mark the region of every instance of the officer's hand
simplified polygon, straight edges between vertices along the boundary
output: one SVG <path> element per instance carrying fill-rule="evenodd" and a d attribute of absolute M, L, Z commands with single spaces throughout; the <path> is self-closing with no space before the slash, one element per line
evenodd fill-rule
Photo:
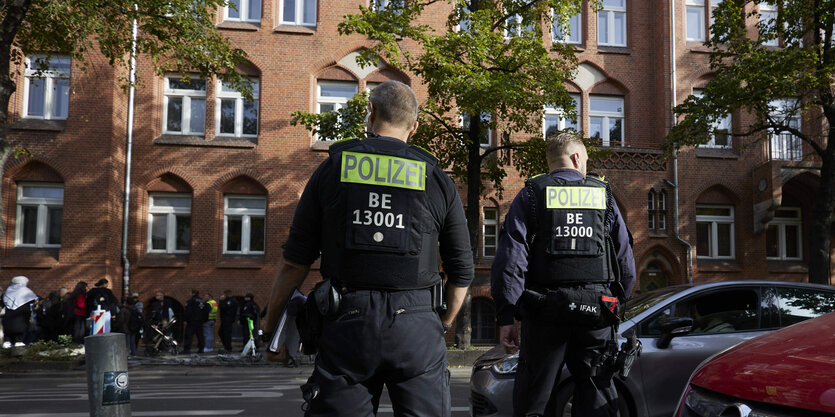
<path fill-rule="evenodd" d="M 514 353 L 518 351 L 520 343 L 517 329 L 515 325 L 511 324 L 512 325 L 505 325 L 500 327 L 500 343 L 504 348 L 506 353 Z"/>
<path fill-rule="evenodd" d="M 274 353 L 268 350 L 266 352 L 266 358 L 268 362 L 284 362 L 282 355 L 278 354 L 279 353 Z"/>

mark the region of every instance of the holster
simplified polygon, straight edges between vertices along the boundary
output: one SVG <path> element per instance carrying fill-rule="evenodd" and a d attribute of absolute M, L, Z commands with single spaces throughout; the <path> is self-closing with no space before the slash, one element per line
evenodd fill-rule
<path fill-rule="evenodd" d="M 515 315 L 518 320 L 529 319 L 563 325 L 577 325 L 595 329 L 618 325 L 620 320 L 616 311 L 619 300 L 600 291 L 574 287 L 566 287 L 553 290 L 548 290 L 544 294 L 525 288 L 516 305 Z"/>
<path fill-rule="evenodd" d="M 308 355 L 315 354 L 317 350 L 318 343 L 322 333 L 324 319 L 335 315 L 338 313 L 341 300 L 341 295 L 337 289 L 332 284 L 330 280 L 326 279 L 316 284 L 306 301 L 301 311 L 296 317 L 296 322 L 299 332 L 303 353 Z"/>

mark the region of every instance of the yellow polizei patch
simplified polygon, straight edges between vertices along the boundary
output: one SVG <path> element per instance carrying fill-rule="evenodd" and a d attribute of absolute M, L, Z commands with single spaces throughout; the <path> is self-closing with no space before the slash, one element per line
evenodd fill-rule
<path fill-rule="evenodd" d="M 342 152 L 340 182 L 346 182 L 402 188 L 416 190 L 425 190 L 426 162 L 391 156 L 383 155 L 352 152 Z"/>
<path fill-rule="evenodd" d="M 606 210 L 606 203 L 605 188 L 591 187 L 561 186 L 548 186 L 546 189 L 546 208 L 551 209 L 587 209 Z"/>

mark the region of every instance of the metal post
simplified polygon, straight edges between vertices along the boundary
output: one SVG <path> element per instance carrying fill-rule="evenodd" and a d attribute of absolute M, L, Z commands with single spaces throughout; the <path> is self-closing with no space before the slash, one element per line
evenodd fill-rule
<path fill-rule="evenodd" d="M 106 333 L 88 336 L 84 339 L 87 374 L 88 396 L 91 417 L 131 417 L 131 412 L 127 365 L 127 351 L 125 335 L 121 333 Z"/>

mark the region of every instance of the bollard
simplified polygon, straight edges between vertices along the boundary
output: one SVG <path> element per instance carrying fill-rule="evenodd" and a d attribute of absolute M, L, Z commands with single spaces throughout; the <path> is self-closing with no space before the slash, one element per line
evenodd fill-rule
<path fill-rule="evenodd" d="M 87 375 L 88 397 L 91 417 L 131 417 L 130 396 L 127 363 L 127 350 L 124 333 L 105 333 L 88 336 L 84 339 Z"/>

